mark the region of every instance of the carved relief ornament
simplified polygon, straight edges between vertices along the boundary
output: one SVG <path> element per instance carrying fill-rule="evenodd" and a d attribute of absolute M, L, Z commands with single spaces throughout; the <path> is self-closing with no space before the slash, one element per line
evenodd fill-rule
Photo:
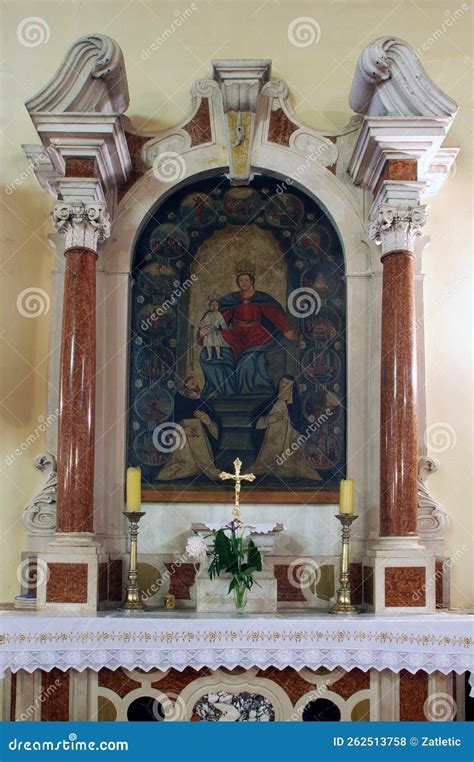
<path fill-rule="evenodd" d="M 426 483 L 428 477 L 439 469 L 439 463 L 436 459 L 428 457 L 420 457 L 418 461 L 418 482 L 417 491 L 418 515 L 417 522 L 419 535 L 424 540 L 442 540 L 447 532 L 449 525 L 449 519 L 444 509 L 433 496 L 429 490 Z"/>
<path fill-rule="evenodd" d="M 56 528 L 57 471 L 56 459 L 51 453 L 45 452 L 36 456 L 33 462 L 34 466 L 39 470 L 44 473 L 45 480 L 42 489 L 24 509 L 23 520 L 26 528 L 30 534 L 43 535 L 49 535 L 54 533 Z"/>
<path fill-rule="evenodd" d="M 415 240 L 417 236 L 421 235 L 421 230 L 426 221 L 427 206 L 400 207 L 387 204 L 380 204 L 375 210 L 371 220 L 369 235 L 382 249 L 382 256 L 392 251 L 407 251 L 413 254 Z"/>
<path fill-rule="evenodd" d="M 79 201 L 70 203 L 56 202 L 52 217 L 58 231 L 66 236 L 65 250 L 74 247 L 84 247 L 96 251 L 99 241 L 105 240 L 110 234 L 110 220 L 109 215 L 104 204 L 98 203 L 86 203 Z"/>

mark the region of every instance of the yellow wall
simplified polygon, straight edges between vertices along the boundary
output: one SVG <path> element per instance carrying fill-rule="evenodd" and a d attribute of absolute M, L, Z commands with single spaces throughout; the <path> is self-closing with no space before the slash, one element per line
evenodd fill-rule
<path fill-rule="evenodd" d="M 472 535 L 471 428 L 471 329 L 469 325 L 471 242 L 470 216 L 471 130 L 469 108 L 469 67 L 472 10 L 467 3 L 452 3 L 450 18 L 446 3 L 428 0 L 414 2 L 324 0 L 318 3 L 264 0 L 233 2 L 221 0 L 196 0 L 195 4 L 155 1 L 77 0 L 2 3 L 2 118 L 1 183 L 11 185 L 28 166 L 19 144 L 37 142 L 37 136 L 22 104 L 52 76 L 69 44 L 80 35 L 101 31 L 117 40 L 125 55 L 131 100 L 128 113 L 136 126 L 151 129 L 175 124 L 189 112 L 189 88 L 194 79 L 210 76 L 211 58 L 266 57 L 273 59 L 273 75 L 289 82 L 297 113 L 311 124 L 325 128 L 340 128 L 350 116 L 347 100 L 356 60 L 363 47 L 379 35 L 392 34 L 404 38 L 422 53 L 422 62 L 434 81 L 462 107 L 446 144 L 462 147 L 455 169 L 438 199 L 433 201 L 425 233 L 433 238 L 425 254 L 427 320 L 426 325 L 428 424 L 449 424 L 450 447 L 439 455 L 442 469 L 430 480 L 430 487 L 452 517 L 447 549 L 454 555 Z M 0 600 L 11 600 L 18 591 L 16 572 L 25 535 L 21 519 L 23 507 L 40 486 L 41 478 L 32 465 L 32 458 L 45 447 L 42 433 L 10 466 L 4 459 L 38 428 L 38 417 L 46 411 L 48 314 L 33 319 L 21 316 L 17 308 L 17 295 L 30 286 L 50 293 L 53 253 L 47 242 L 49 200 L 30 175 L 11 193 L 2 192 L 2 219 L 3 307 L 1 371 L 2 480 Z M 464 552 L 452 568 L 454 606 L 473 605 L 472 552 Z M 319 43 L 306 47 L 295 47 L 288 42 L 288 25 L 299 16 L 313 16 L 320 28 Z M 176 33 L 145 60 L 141 53 L 170 25 L 176 13 L 192 7 L 196 9 Z M 45 41 L 29 48 L 18 40 L 17 27 L 27 17 L 40 17 Z"/>

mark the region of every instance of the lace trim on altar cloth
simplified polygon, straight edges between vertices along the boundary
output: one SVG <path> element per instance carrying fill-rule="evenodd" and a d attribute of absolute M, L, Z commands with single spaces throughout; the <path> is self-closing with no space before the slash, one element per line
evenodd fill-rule
<path fill-rule="evenodd" d="M 394 617 L 373 617 L 366 620 L 308 617 L 281 619 L 253 616 L 238 618 L 192 616 L 167 618 L 158 612 L 136 617 L 120 617 L 114 613 L 79 618 L 16 613 L 14 618 L 1 613 L 0 620 L 0 668 L 2 675 L 7 667 L 15 672 L 20 669 L 28 671 L 73 668 L 77 670 L 109 668 L 176 670 L 226 667 L 294 669 L 342 668 L 348 671 L 354 668 L 399 671 L 453 672 L 461 673 L 474 670 L 472 619 L 466 616 L 437 615 L 419 616 L 414 620 Z"/>

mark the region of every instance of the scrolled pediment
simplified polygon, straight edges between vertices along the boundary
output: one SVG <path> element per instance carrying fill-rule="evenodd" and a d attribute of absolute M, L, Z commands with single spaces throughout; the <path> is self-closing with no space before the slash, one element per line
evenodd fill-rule
<path fill-rule="evenodd" d="M 129 104 L 128 88 L 122 51 L 117 42 L 108 36 L 99 34 L 91 34 L 79 38 L 71 45 L 57 71 L 45 86 L 34 96 L 27 101 L 25 105 L 30 114 L 37 112 L 59 113 L 72 112 L 120 114 L 125 112 Z"/>
<path fill-rule="evenodd" d="M 349 104 L 354 111 L 371 116 L 436 116 L 453 117 L 458 109 L 457 104 L 442 91 L 432 80 L 424 69 L 413 48 L 402 39 L 392 36 L 384 36 L 376 39 L 362 51 L 357 64 L 349 99 Z"/>

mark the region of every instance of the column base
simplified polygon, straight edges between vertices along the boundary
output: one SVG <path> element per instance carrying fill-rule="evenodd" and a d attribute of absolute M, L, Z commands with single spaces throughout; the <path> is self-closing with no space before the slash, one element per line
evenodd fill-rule
<path fill-rule="evenodd" d="M 92 611 L 108 608 L 113 600 L 120 600 L 123 586 L 122 573 L 122 560 L 112 559 L 105 551 L 92 533 L 57 533 L 51 540 L 46 551 L 37 554 L 37 569 L 36 608 L 41 610 Z"/>
<path fill-rule="evenodd" d="M 368 541 L 368 548 L 363 563 L 363 596 L 366 610 L 378 613 L 394 614 L 401 613 L 408 614 L 431 613 L 436 610 L 435 593 L 436 582 L 435 569 L 435 559 L 431 551 L 419 544 L 417 536 L 391 536 L 376 538 Z"/>

